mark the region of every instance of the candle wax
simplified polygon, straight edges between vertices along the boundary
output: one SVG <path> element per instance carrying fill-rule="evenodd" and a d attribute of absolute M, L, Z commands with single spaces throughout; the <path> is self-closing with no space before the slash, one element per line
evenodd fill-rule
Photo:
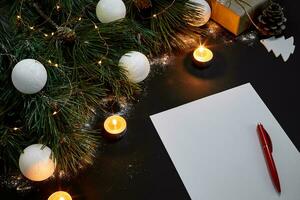
<path fill-rule="evenodd" d="M 54 193 L 47 199 L 50 200 L 72 200 L 72 197 L 66 192 L 62 191 L 58 191 Z"/>
<path fill-rule="evenodd" d="M 107 118 L 104 123 L 104 128 L 108 133 L 113 134 L 120 134 L 124 131 L 125 131 L 127 124 L 126 126 L 126 121 L 123 117 L 116 115 L 114 115 Z"/>
<path fill-rule="evenodd" d="M 195 50 L 193 54 L 193 58 L 194 57 L 196 61 L 201 62 L 208 62 L 213 58 L 213 54 L 212 51 L 207 48 L 203 47 L 205 46 L 201 46 Z"/>

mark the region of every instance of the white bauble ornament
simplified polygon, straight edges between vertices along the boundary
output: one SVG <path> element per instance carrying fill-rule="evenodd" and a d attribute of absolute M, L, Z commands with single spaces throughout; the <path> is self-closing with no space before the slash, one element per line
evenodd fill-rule
<path fill-rule="evenodd" d="M 16 89 L 25 94 L 33 94 L 39 92 L 45 85 L 47 81 L 47 72 L 45 68 L 39 61 L 32 59 L 25 59 L 17 63 L 13 69 L 11 76 L 13 84 L 14 85 Z"/>
<path fill-rule="evenodd" d="M 191 6 L 196 7 L 200 11 L 202 11 L 203 15 L 198 17 L 196 15 L 194 19 L 189 20 L 189 24 L 196 27 L 199 27 L 207 23 L 209 20 L 211 16 L 211 9 L 209 4 L 208 4 L 206 0 L 189 0 L 194 4 Z"/>
<path fill-rule="evenodd" d="M 24 149 L 23 153 L 20 155 L 19 162 L 19 167 L 23 175 L 29 179 L 33 181 L 42 181 L 48 178 L 54 173 L 55 169 L 55 163 L 51 158 L 51 156 L 52 152 L 50 148 L 41 144 L 33 144 Z"/>
<path fill-rule="evenodd" d="M 135 51 L 131 51 L 122 56 L 120 60 L 119 61 L 119 66 L 123 67 L 127 72 L 127 75 L 130 81 L 137 83 L 143 81 L 148 75 L 150 71 L 150 64 L 146 56 L 143 54 L 139 52 Z"/>
<path fill-rule="evenodd" d="M 124 2 L 121 0 L 100 0 L 97 5 L 96 10 L 96 15 L 100 22 L 104 23 L 108 23 L 121 19 L 125 18 L 126 14 L 126 8 Z"/>

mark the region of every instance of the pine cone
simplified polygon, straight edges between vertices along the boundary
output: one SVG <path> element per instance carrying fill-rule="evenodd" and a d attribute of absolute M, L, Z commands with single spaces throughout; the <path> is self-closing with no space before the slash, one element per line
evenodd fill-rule
<path fill-rule="evenodd" d="M 67 27 L 59 27 L 57 30 L 56 35 L 58 38 L 63 40 L 67 42 L 72 42 L 76 39 L 76 35 L 74 31 L 74 30 L 71 29 Z"/>
<path fill-rule="evenodd" d="M 263 10 L 261 15 L 258 18 L 259 26 L 262 30 L 262 33 L 265 35 L 272 35 L 276 36 L 281 35 L 286 28 L 285 24 L 287 20 L 284 15 L 283 10 L 283 8 L 277 3 L 271 2 L 271 3 L 267 8 Z"/>
<path fill-rule="evenodd" d="M 152 3 L 151 0 L 134 0 L 134 2 L 136 6 L 139 10 L 146 9 L 152 7 Z"/>

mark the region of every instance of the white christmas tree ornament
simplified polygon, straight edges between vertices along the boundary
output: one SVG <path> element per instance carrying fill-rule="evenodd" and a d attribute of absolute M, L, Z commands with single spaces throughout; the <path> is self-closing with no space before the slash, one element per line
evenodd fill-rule
<path fill-rule="evenodd" d="M 294 37 L 291 37 L 287 39 L 283 36 L 278 38 L 273 37 L 266 39 L 260 40 L 263 45 L 264 45 L 268 52 L 273 51 L 274 54 L 277 58 L 280 54 L 285 63 L 287 61 L 291 54 L 293 54 L 295 49 L 294 41 Z"/>

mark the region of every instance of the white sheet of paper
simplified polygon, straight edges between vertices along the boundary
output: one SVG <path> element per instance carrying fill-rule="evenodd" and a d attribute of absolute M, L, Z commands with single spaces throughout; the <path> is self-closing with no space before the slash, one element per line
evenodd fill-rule
<path fill-rule="evenodd" d="M 183 182 L 190 196 L 194 200 L 290 200 L 295 200 L 300 198 L 300 158 L 299 153 L 284 131 L 250 84 L 246 84 L 190 103 L 189 103 L 158 114 L 152 115 L 151 119 Z M 271 181 L 256 130 L 256 126 L 258 122 L 262 122 L 266 130 L 268 131 L 273 143 L 273 157 L 276 163 L 281 185 L 282 191 L 280 195 L 276 192 Z"/>

